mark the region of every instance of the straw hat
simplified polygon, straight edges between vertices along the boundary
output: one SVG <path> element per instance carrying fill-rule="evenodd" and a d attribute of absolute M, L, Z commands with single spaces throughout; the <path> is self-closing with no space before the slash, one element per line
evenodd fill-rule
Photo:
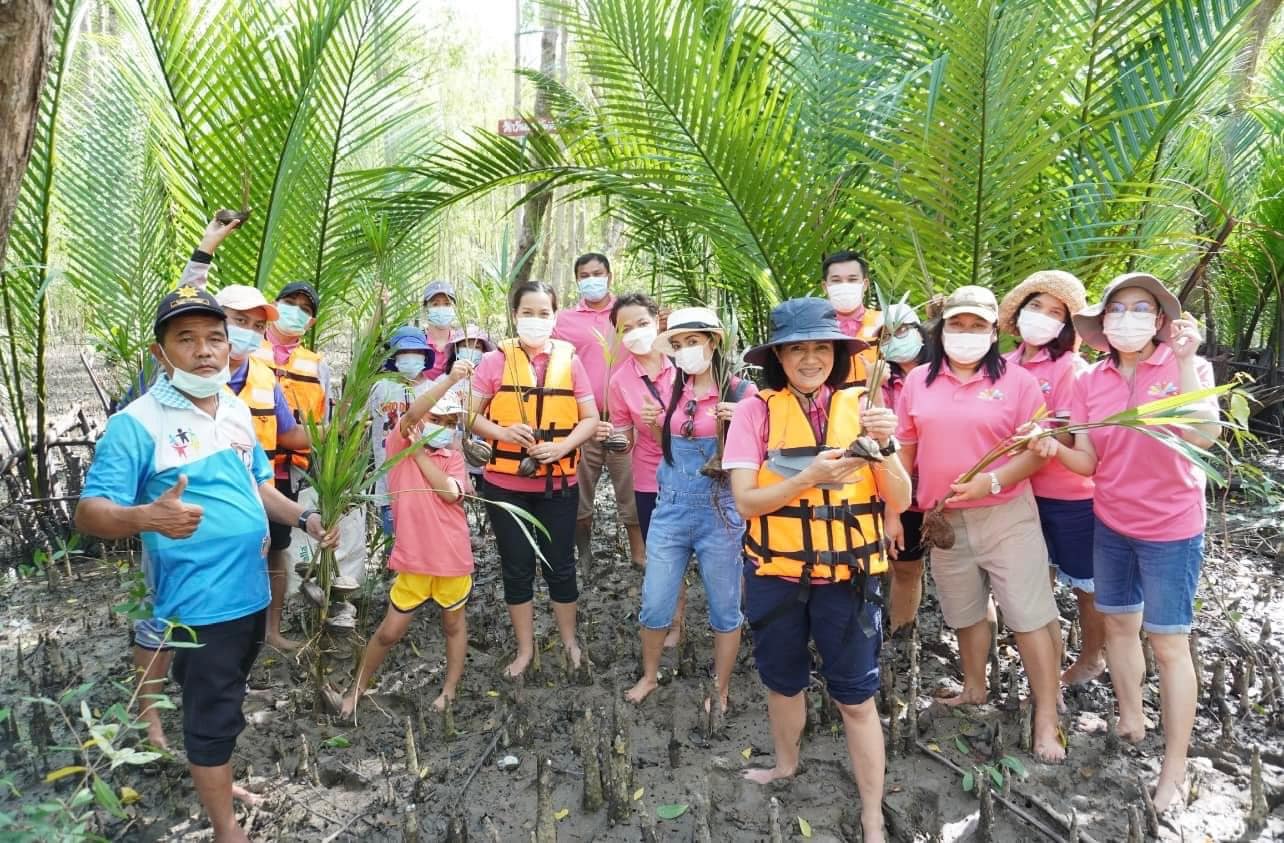
<path fill-rule="evenodd" d="M 725 332 L 715 311 L 706 307 L 686 307 L 673 310 L 668 317 L 666 330 L 658 334 L 651 348 L 670 356 L 674 354 L 670 341 L 674 335 L 695 331 L 716 334 L 720 339 L 725 337 Z"/>
<path fill-rule="evenodd" d="M 1181 304 L 1175 295 L 1167 289 L 1157 277 L 1146 273 L 1133 272 L 1121 275 L 1112 280 L 1103 291 L 1100 301 L 1075 313 L 1073 319 L 1075 329 L 1085 343 L 1100 351 L 1109 351 L 1110 347 L 1103 330 L 1102 317 L 1105 306 L 1114 294 L 1125 288 L 1136 287 L 1144 289 L 1155 298 L 1167 318 L 1156 334 L 1157 340 L 1164 341 L 1170 340 L 1172 322 L 1181 317 Z"/>
<path fill-rule="evenodd" d="M 1043 293 L 1053 296 L 1064 304 L 1069 314 L 1078 313 L 1087 306 L 1085 289 L 1081 281 L 1071 273 L 1059 270 L 1041 270 L 1030 275 L 1005 295 L 998 309 L 998 326 L 1001 331 L 1019 337 L 1017 322 L 1019 308 L 1028 298 L 1036 294 Z"/>

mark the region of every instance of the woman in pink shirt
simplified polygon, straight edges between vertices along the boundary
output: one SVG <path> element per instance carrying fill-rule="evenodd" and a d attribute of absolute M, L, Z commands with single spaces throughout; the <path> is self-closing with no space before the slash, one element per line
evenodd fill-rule
<path fill-rule="evenodd" d="M 1088 367 L 1077 352 L 1079 341 L 1070 318 L 1087 305 L 1083 285 L 1072 273 L 1047 269 L 1030 275 L 1006 295 L 999 307 L 1000 330 L 1021 338 L 1021 344 L 1005 358 L 1012 365 L 1020 366 L 1037 378 L 1051 419 L 1063 424 L 1069 419 L 1076 380 Z M 1053 459 L 1030 478 L 1052 567 L 1051 576 L 1060 578 L 1072 588 L 1078 607 L 1082 646 L 1074 663 L 1061 674 L 1065 684 L 1089 683 L 1104 671 L 1105 623 L 1095 607 L 1091 548 L 1094 530 L 1092 481 L 1069 470 Z M 1062 662 L 1063 645 L 1059 628 L 1055 637 L 1059 666 Z M 1067 434 L 1062 443 L 1072 444 Z"/>
<path fill-rule="evenodd" d="M 1203 472 L 1175 451 L 1143 433 L 1114 426 L 1076 434 L 1073 448 L 1050 438 L 1039 441 L 1039 451 L 1095 482 L 1093 557 L 1096 607 L 1105 617 L 1107 663 L 1119 708 L 1118 735 L 1138 743 L 1147 729 L 1140 693 L 1145 664 L 1138 633 L 1145 628 L 1158 665 L 1166 751 L 1152 801 L 1161 812 L 1180 796 L 1198 692 L 1188 642 L 1201 563 L 1206 519 Z M 1074 324 L 1084 342 L 1108 354 L 1077 381 L 1071 423 L 1092 422 L 1145 402 L 1213 386 L 1212 366 L 1195 352 L 1201 341 L 1196 323 L 1182 316 L 1178 299 L 1153 275 L 1131 272 L 1114 279 L 1104 290 L 1102 301 L 1075 314 Z M 1220 432 L 1217 403 L 1213 400 L 1188 408 L 1209 423 L 1182 428 L 1179 435 L 1196 445 L 1210 448 Z"/>
<path fill-rule="evenodd" d="M 921 604 L 924 548 L 921 533 L 924 514 L 916 505 L 903 512 L 885 511 L 884 526 L 889 558 L 893 561 L 889 613 L 890 630 L 893 634 L 914 621 Z M 886 323 L 892 334 L 880 342 L 883 357 L 888 362 L 888 375 L 882 386 L 883 407 L 895 410 L 907 376 L 918 366 L 927 362 L 926 332 L 913 308 L 903 303 L 894 303 L 887 308 Z"/>
<path fill-rule="evenodd" d="M 945 515 L 957 537 L 953 547 L 932 549 L 932 571 L 945 622 L 957 631 L 964 678 L 962 693 L 944 701 L 948 704 L 982 704 L 987 700 L 986 663 L 991 639 L 990 590 L 1015 636 L 1035 701 L 1033 754 L 1040 760 L 1058 763 L 1065 754 L 1058 735 L 1058 674 L 1052 634 L 1059 635 L 1058 617 L 1047 573 L 1047 553 L 1028 479 L 1044 462 L 1029 451 L 1000 461 L 965 484 L 957 480 L 998 442 L 1032 420 L 1045 403 L 1036 379 L 1021 368 L 1007 365 L 997 348 L 997 302 L 989 289 L 963 285 L 946 299 L 942 318 L 929 337 L 930 363 L 913 370 L 906 378 L 896 412 L 899 424 L 897 437 L 904 447 L 903 462 L 917 472 L 916 504 L 926 510 L 945 500 Z"/>

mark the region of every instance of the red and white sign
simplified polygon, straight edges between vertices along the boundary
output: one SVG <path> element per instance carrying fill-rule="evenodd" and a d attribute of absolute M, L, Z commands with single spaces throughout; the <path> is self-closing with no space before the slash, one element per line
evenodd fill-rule
<path fill-rule="evenodd" d="M 516 138 L 524 137 L 530 134 L 532 128 L 526 119 L 519 117 L 515 118 L 505 118 L 498 121 L 498 132 L 501 136 Z M 540 124 L 544 131 L 549 132 L 555 131 L 555 122 L 550 118 L 540 119 Z"/>

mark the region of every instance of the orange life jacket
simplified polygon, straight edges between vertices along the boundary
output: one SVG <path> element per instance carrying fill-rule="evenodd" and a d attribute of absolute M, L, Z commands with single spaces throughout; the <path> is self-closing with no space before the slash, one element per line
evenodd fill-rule
<path fill-rule="evenodd" d="M 277 383 L 274 371 L 260 360 L 251 356 L 248 360 L 248 368 L 245 381 L 237 396 L 249 407 L 258 441 L 270 459 L 274 456 L 277 445 L 277 422 L 275 410 L 275 388 Z"/>
<path fill-rule="evenodd" d="M 773 512 L 749 520 L 745 536 L 746 554 L 755 566 L 757 575 L 799 578 L 803 582 L 821 579 L 837 582 L 851 580 L 854 574 L 879 574 L 887 569 L 881 546 L 882 501 L 878 499 L 872 468 L 867 464 L 857 471 L 855 478 L 840 489 L 811 488 Z M 798 397 L 789 390 L 766 390 L 756 396 L 768 405 L 766 452 L 769 458 L 776 451 L 788 456 L 814 455 L 826 449 L 844 449 L 861 434 L 860 405 L 864 389 L 834 390 L 827 405 L 827 426 L 823 443 L 819 443 Z M 768 458 L 759 469 L 758 487 L 766 487 L 787 479 L 772 469 Z"/>
<path fill-rule="evenodd" d="M 327 397 L 320 377 L 322 356 L 318 353 L 300 346 L 295 347 L 283 365 L 277 366 L 271 344 L 266 341 L 263 345 L 252 353 L 252 357 L 264 362 L 273 372 L 297 421 L 304 425 L 309 417 L 321 424 L 327 417 Z M 279 468 L 284 464 L 291 464 L 306 472 L 310 464 L 310 450 L 304 449 L 296 451 L 280 451 L 275 460 Z"/>
<path fill-rule="evenodd" d="M 537 384 L 531 360 L 516 338 L 499 343 L 505 358 L 501 385 L 489 404 L 487 416 L 492 422 L 503 427 L 521 423 L 529 424 L 539 441 L 556 442 L 564 440 L 579 422 L 579 405 L 574 393 L 573 373 L 574 347 L 566 341 L 550 340 L 552 346 L 543 378 Z M 526 449 L 496 441 L 492 443 L 491 471 L 517 476 L 519 463 L 526 455 Z M 568 485 L 568 479 L 575 476 L 579 450 L 573 450 L 558 461 L 541 466 L 541 472 L 547 479 L 546 490 L 552 492 L 554 478 L 560 476 L 564 490 Z"/>
<path fill-rule="evenodd" d="M 850 359 L 847 376 L 838 388 L 843 389 L 867 386 L 868 370 L 877 358 L 875 349 L 883 322 L 882 311 L 866 309 L 861 319 L 861 324 L 854 338 L 869 343 L 869 347 L 853 354 Z"/>

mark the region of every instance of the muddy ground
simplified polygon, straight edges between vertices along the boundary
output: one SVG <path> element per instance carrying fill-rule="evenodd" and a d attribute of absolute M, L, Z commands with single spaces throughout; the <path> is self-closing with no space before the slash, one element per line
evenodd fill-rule
<path fill-rule="evenodd" d="M 764 789 L 741 780 L 741 768 L 772 761 L 764 698 L 746 638 L 732 683 L 733 709 L 720 734 L 705 737 L 702 706 L 712 645 L 698 578 L 694 576 L 687 616 L 692 634 L 685 660 L 666 652 L 664 685 L 640 707 L 617 703 L 637 672 L 636 616 L 641 575 L 629 564 L 616 528 L 608 483 L 603 486 L 591 565 L 582 582 L 581 635 L 596 667 L 591 681 L 566 675 L 545 595 L 536 597 L 541 666 L 520 690 L 497 677 L 513 650 L 492 541 L 483 525 L 474 536 L 478 582 L 468 609 L 470 647 L 451 734 L 429 705 L 440 689 L 444 646 L 436 609 L 422 610 L 406 640 L 393 651 L 354 726 L 316 712 L 304 661 L 265 648 L 256 666 L 235 759 L 238 779 L 263 796 L 259 805 L 237 809 L 255 840 L 444 840 L 452 819 L 473 840 L 529 841 L 541 809 L 561 841 L 635 841 L 653 823 L 656 840 L 770 840 L 773 797 L 785 839 L 859 840 L 858 802 L 841 734 L 816 682 L 811 690 L 803 771 L 795 780 Z M 929 584 L 918 625 L 921 659 L 920 694 L 909 700 L 909 639 L 888 640 L 884 657 L 894 689 L 882 700 L 884 715 L 896 713 L 902 748 L 889 758 L 885 804 L 894 840 L 974 840 L 979 800 L 961 788 L 961 775 L 932 754 L 967 769 L 1014 756 L 1025 775 L 1005 781 L 999 792 L 1062 840 L 1068 835 L 1042 803 L 1098 841 L 1127 840 L 1131 810 L 1146 827 L 1138 783 L 1156 776 L 1163 742 L 1153 734 L 1138 747 L 1118 746 L 1106 735 L 1112 697 L 1106 680 L 1066 691 L 1069 757 L 1063 766 L 1042 765 L 1020 749 L 1023 685 L 1010 635 L 999 642 L 999 681 L 991 683 L 992 704 L 953 712 L 932 700 L 933 691 L 958 679 L 955 637 L 943 625 Z M 1159 840 L 1284 840 L 1284 689 L 1278 684 L 1284 628 L 1277 514 L 1252 515 L 1232 498 L 1227 525 L 1212 527 L 1197 622 L 1202 682 L 1186 812 L 1161 819 Z M 67 728 L 23 696 L 54 696 L 85 681 L 95 683 L 87 698 L 96 712 L 124 699 L 129 673 L 126 621 L 110 608 L 125 598 L 132 561 L 124 546 L 75 563 L 55 583 L 9 577 L 0 591 L 0 708 L 10 706 L 17 729 L 0 728 L 0 761 L 14 789 L 0 794 L 0 812 L 13 812 L 18 803 L 69 797 L 77 777 L 42 784 L 45 773 L 76 762 Z M 96 813 L 102 835 L 121 840 L 210 840 L 180 754 L 176 760 L 114 770 L 110 782 L 140 794 L 124 821 Z M 608 808 L 584 810 L 585 765 L 572 734 L 587 709 L 610 761 L 613 721 L 626 737 L 631 779 L 616 786 L 624 796 L 613 824 Z M 386 610 L 387 580 L 372 570 L 356 636 L 336 653 L 331 681 L 343 686 L 355 665 L 351 654 Z M 991 840 L 1047 840 L 1033 824 L 999 805 Z M 1266 819 L 1250 831 L 1250 759 L 1260 751 Z M 287 633 L 304 638 L 302 603 L 294 599 L 287 612 Z M 536 780 L 539 757 L 550 760 L 549 790 L 541 807 Z M 163 714 L 170 740 L 181 754 L 180 711 Z M 918 746 L 905 735 L 909 704 L 918 706 Z M 690 805 L 676 820 L 654 819 L 659 805 Z M 1145 694 L 1152 719 L 1158 720 L 1156 681 L 1151 674 Z M 1075 607 L 1068 591 L 1057 595 L 1069 630 Z M 408 764 L 407 729 L 413 732 L 419 775 Z M 502 771 L 496 763 L 507 754 L 519 759 L 517 769 Z"/>

